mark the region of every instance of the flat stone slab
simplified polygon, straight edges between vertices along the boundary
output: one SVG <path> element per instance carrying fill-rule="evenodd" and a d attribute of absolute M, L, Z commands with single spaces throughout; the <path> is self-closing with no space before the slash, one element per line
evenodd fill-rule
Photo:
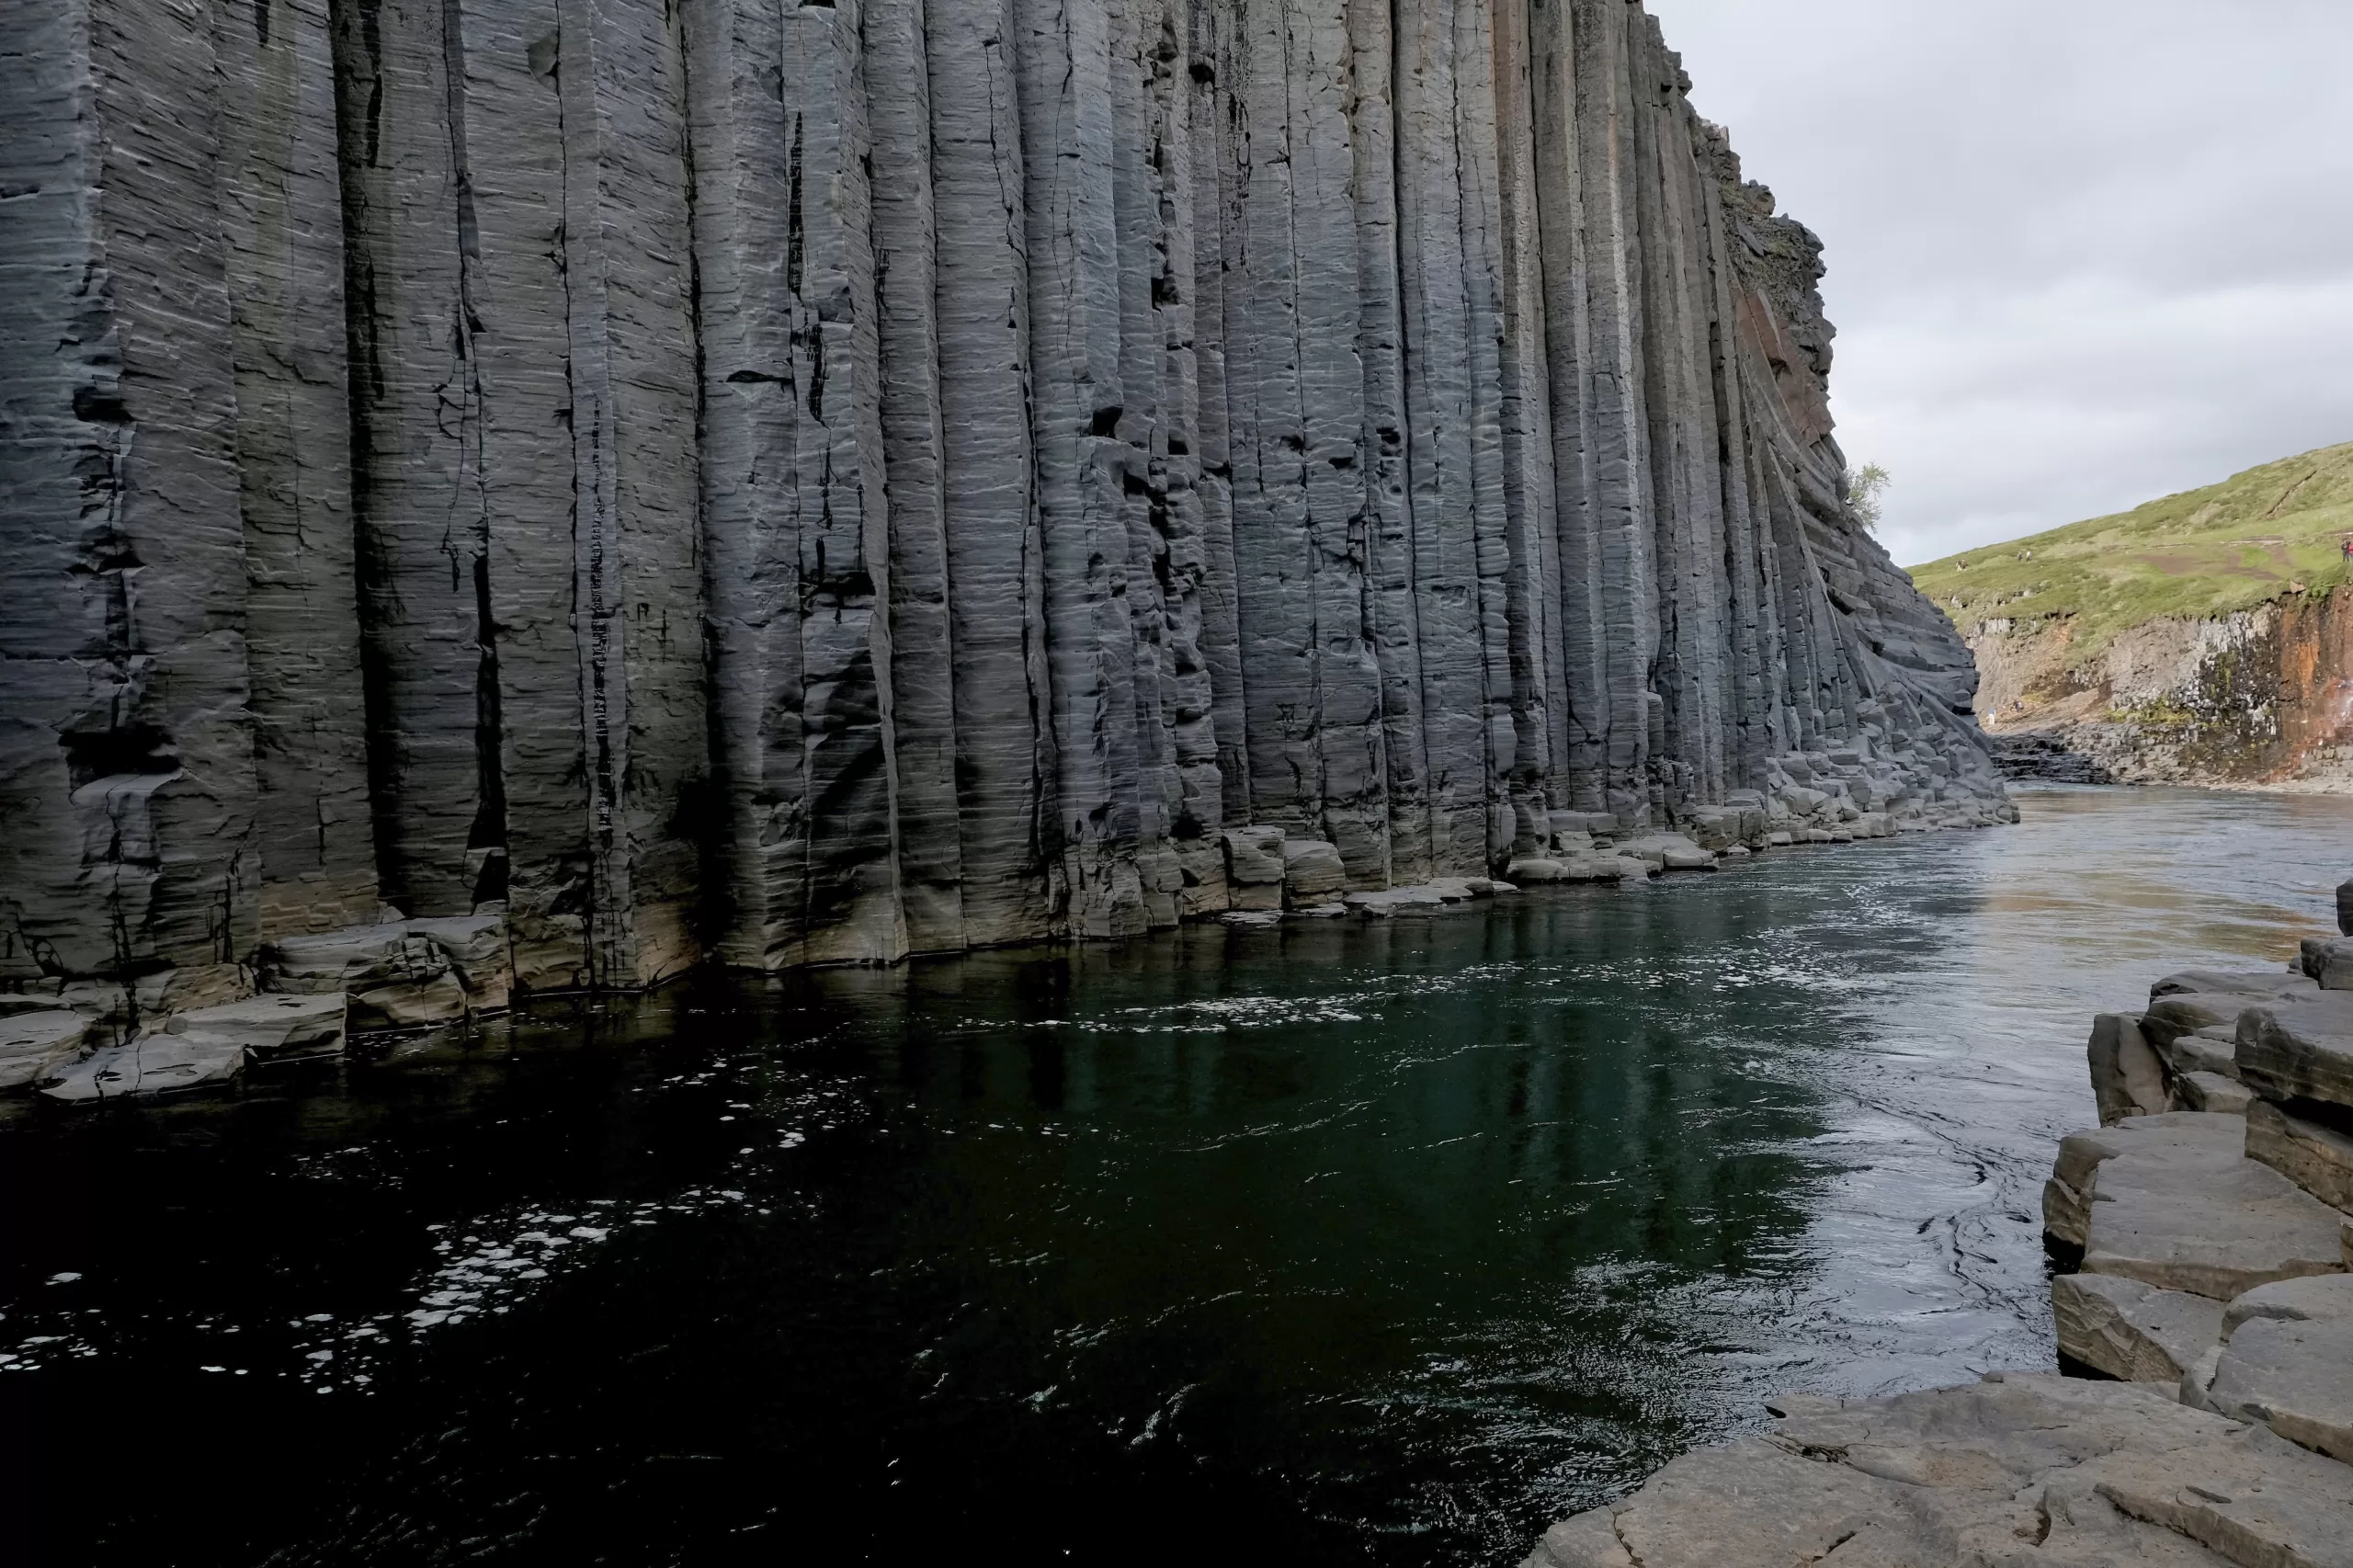
<path fill-rule="evenodd" d="M 2175 993 L 2154 997 L 2143 1016 L 2143 1027 L 2152 1041 L 2161 1049 L 2179 1036 L 2192 1034 L 2203 1029 L 2234 1028 L 2238 1019 L 2251 1007 L 2264 1005 L 2268 999 L 2252 997 L 2234 993 Z"/>
<path fill-rule="evenodd" d="M 2250 1008 L 2238 1019 L 2235 1055 L 2241 1081 L 2262 1096 L 2276 1101 L 2308 1099 L 2353 1109 L 2353 993 L 2331 992 L 2306 1002 Z"/>
<path fill-rule="evenodd" d="M 2103 1163 L 2130 1153 L 2151 1153 L 2172 1150 L 2205 1161 L 2219 1171 L 2242 1155 L 2245 1136 L 2245 1123 L 2237 1117 L 2193 1112 L 2174 1112 L 2127 1119 L 2112 1125 L 2075 1132 L 2063 1139 L 2044 1197 L 2046 1232 L 2055 1240 L 2080 1249 L 2088 1244 L 2089 1207 L 2097 1172 Z"/>
<path fill-rule="evenodd" d="M 2186 1292 L 2161 1290 L 2132 1279 L 2086 1274 L 2060 1277 L 2052 1281 L 2052 1305 L 2060 1352 L 2122 1381 L 2156 1383 L 2176 1390 L 2186 1373 L 2222 1341 L 2225 1309 L 2220 1301 Z"/>
<path fill-rule="evenodd" d="M 340 1052 L 346 1040 L 346 998 L 342 995 L 266 995 L 174 1015 L 159 1028 L 144 1030 L 129 1042 L 106 1048 L 65 1068 L 43 1094 L 61 1102 L 78 1103 L 186 1089 L 228 1081 L 251 1062 L 298 1060 Z"/>
<path fill-rule="evenodd" d="M 2353 1568 L 2353 1469 L 2292 1447 L 2266 1429 L 2186 1407 L 2148 1386 L 1999 1373 L 1996 1381 L 1869 1402 L 1797 1401 L 1771 1432 L 1684 1456 L 1621 1502 L 1577 1516 L 1552 1528 L 1524 1568 L 2029 1568 L 2039 1565 L 2274 1568 Z"/>
<path fill-rule="evenodd" d="M 76 1012 L 54 1008 L 0 1017 L 0 1089 L 17 1088 L 40 1082 L 78 1051 L 90 1021 Z"/>
<path fill-rule="evenodd" d="M 2277 1171 L 2235 1151 L 2220 1160 L 2208 1149 L 2176 1147 L 2119 1155 L 2099 1165 L 2093 1181 L 2082 1271 L 2137 1279 L 2150 1285 L 2226 1301 L 2274 1280 L 2336 1271 L 2342 1267 L 2341 1213 L 2305 1192 Z"/>
<path fill-rule="evenodd" d="M 2353 1136 L 2306 1119 L 2267 1101 L 2256 1100 L 2246 1110 L 2246 1155 L 2274 1168 L 2311 1194 L 2340 1210 L 2353 1210 Z"/>
<path fill-rule="evenodd" d="M 2353 1276 L 2340 1274 L 2279 1283 L 2255 1290 L 2230 1304 L 2226 1316 L 2227 1337 L 2201 1389 L 2185 1389 L 2185 1398 L 2201 1394 L 2204 1407 L 2235 1419 L 2264 1422 L 2285 1439 L 2353 1464 Z"/>
<path fill-rule="evenodd" d="M 2198 1071 L 2181 1074 L 2175 1084 L 2177 1096 L 2188 1108 L 2199 1111 L 2244 1117 L 2256 1097 L 2234 1078 L 2218 1073 Z"/>
<path fill-rule="evenodd" d="M 2197 970 L 2179 971 L 2163 978 L 2151 988 L 2152 1002 L 2160 997 L 2186 994 L 2228 994 L 2260 999 L 2288 999 L 2318 994 L 2319 985 L 2298 969 L 2245 972 Z"/>

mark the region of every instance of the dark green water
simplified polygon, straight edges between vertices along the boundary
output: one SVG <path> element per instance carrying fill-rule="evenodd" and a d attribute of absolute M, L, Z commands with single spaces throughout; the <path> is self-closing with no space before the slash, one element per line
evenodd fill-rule
<path fill-rule="evenodd" d="M 2158 792 L 2040 791 L 2020 828 L 1773 857 L 1719 876 L 1530 893 L 1469 915 L 1183 934 L 1117 948 L 1021 951 L 745 989 L 690 984 L 636 1005 L 517 1021 L 477 1042 L 175 1104 L 72 1116 L 20 1108 L 0 1131 L 0 1464 L 39 1563 L 706 1563 L 881 1561 L 947 1552 L 1052 1562 L 1194 1562 L 1205 1551 L 1309 1563 L 1515 1563 L 1549 1519 L 1614 1495 L 1677 1451 L 1756 1423 L 1771 1391 L 1882 1391 L 2050 1360 L 2036 1195 L 2056 1136 L 2091 1117 L 2080 1048 L 2093 1009 L 2131 1004 L 2158 972 L 2197 962 L 2275 963 L 2326 919 L 2328 891 L 2353 865 L 2353 801 Z"/>

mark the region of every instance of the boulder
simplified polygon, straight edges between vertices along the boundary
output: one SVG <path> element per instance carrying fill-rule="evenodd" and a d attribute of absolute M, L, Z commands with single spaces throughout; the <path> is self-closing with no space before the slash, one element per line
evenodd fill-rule
<path fill-rule="evenodd" d="M 1511 883 L 1523 885 L 1553 882 L 1569 880 L 1566 867 L 1560 861 L 1549 858 L 1513 859 L 1506 869 L 1506 877 Z"/>
<path fill-rule="evenodd" d="M 511 971 L 506 918 L 503 912 L 462 917 L 413 919 L 406 923 L 411 932 L 434 943 L 465 988 L 469 1009 L 477 1012 L 501 1010 L 510 1004 Z"/>
<path fill-rule="evenodd" d="M 1270 827 L 1227 828 L 1220 832 L 1233 907 L 1249 913 L 1281 909 L 1284 880 L 1283 835 L 1279 828 Z"/>
<path fill-rule="evenodd" d="M 2353 1210 L 2353 1136 L 2301 1118 L 2268 1101 L 2256 1100 L 2246 1109 L 2246 1155 L 2281 1173 L 2302 1188 L 2339 1210 Z"/>
<path fill-rule="evenodd" d="M 2169 1073 L 2177 1075 L 2197 1073 L 2210 1073 L 2236 1080 L 2235 1029 L 2217 1028 L 2173 1037 L 2161 1045 L 2152 1039 L 2152 1044 Z"/>
<path fill-rule="evenodd" d="M 2336 991 L 2353 989 L 2353 938 L 2318 937 L 2302 939 L 2296 968 L 2313 983 L 2314 990 Z"/>
<path fill-rule="evenodd" d="M 2222 1338 L 2224 1305 L 2207 1297 L 2158 1289 L 2132 1279 L 2085 1274 L 2062 1276 L 2052 1281 L 2052 1303 L 2058 1346 L 2063 1354 L 2120 1380 L 2177 1387 L 2186 1372 Z"/>
<path fill-rule="evenodd" d="M 2234 1419 L 2265 1423 L 2283 1437 L 2341 1460 L 2353 1463 L 2353 1276 L 2339 1274 L 2268 1285 L 2232 1301 L 2223 1324 L 2224 1340 L 2208 1375 L 2185 1390 L 2186 1396 L 2201 1399 L 2204 1407 Z"/>
<path fill-rule="evenodd" d="M 1347 872 L 1335 845 L 1321 840 L 1286 839 L 1280 843 L 1286 903 L 1295 908 L 1334 901 L 1347 890 Z"/>
<path fill-rule="evenodd" d="M 1784 1418 L 1769 1432 L 1684 1455 L 1631 1496 L 1571 1518 L 1549 1531 L 1525 1568 L 1790 1568 L 1790 1564 L 1853 1562 L 1859 1568 L 2026 1568 L 2032 1563 L 2072 1568 L 2266 1568 L 2342 1563 L 2353 1514 L 2353 1470 L 2289 1446 L 2269 1431 L 2189 1408 L 2147 1386 L 1997 1372 L 1981 1383 L 1871 1401 L 1777 1401 Z"/>
<path fill-rule="evenodd" d="M 2106 1014 L 2095 1017 L 2087 1049 L 2090 1077 L 2102 1125 L 2112 1125 L 2130 1118 L 2155 1115 L 2167 1110 L 2169 1099 L 2163 1065 L 2143 1031 L 2140 1016 Z"/>
<path fill-rule="evenodd" d="M 2262 1097 L 2277 1101 L 2306 1099 L 2353 1108 L 2353 994 L 2327 993 L 2306 1002 L 2251 1007 L 2238 1019 L 2235 1055 L 2239 1079 Z"/>
<path fill-rule="evenodd" d="M 2198 993 L 2170 993 L 2154 997 L 2143 1017 L 2143 1028 L 2154 1046 L 2168 1043 L 2177 1037 L 2211 1028 L 2234 1028 L 2240 1016 L 2261 1000 L 2231 992 L 2201 992 Z"/>
<path fill-rule="evenodd" d="M 2348 881 L 2337 887 L 2336 898 L 2337 915 L 2340 933 L 2348 936 L 2353 936 L 2353 881 Z"/>
<path fill-rule="evenodd" d="M 266 946 L 263 952 L 262 983 L 269 992 L 290 994 L 326 994 L 365 990 L 388 982 L 402 967 L 403 949 L 410 935 L 405 921 L 397 920 L 378 925 L 316 934 L 280 937 Z"/>
<path fill-rule="evenodd" d="M 2093 1184 L 2082 1269 L 2226 1301 L 2269 1281 L 2340 1270 L 2342 1215 L 2269 1167 L 2234 1152 L 2221 1158 L 2203 1149 L 2177 1147 L 2121 1154 L 2100 1164 Z"/>

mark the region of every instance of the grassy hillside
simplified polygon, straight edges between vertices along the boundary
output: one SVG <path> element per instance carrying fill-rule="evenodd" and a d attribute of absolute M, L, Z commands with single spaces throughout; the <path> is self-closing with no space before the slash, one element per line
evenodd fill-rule
<path fill-rule="evenodd" d="M 2071 662 L 2096 654 L 2119 632 L 2159 617 L 2211 618 L 2253 607 L 2300 586 L 2318 594 L 2350 579 L 2340 541 L 2353 531 L 2353 443 L 2255 468 L 2213 486 L 2154 501 L 2125 514 L 2086 521 L 1911 569 L 1918 586 L 1964 627 L 1987 619 L 2076 618 L 2070 640 Z"/>

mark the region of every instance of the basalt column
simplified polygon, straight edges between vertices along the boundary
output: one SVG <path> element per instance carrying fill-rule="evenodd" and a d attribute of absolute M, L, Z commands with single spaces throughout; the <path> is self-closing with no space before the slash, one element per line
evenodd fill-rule
<path fill-rule="evenodd" d="M 220 76 L 210 6 L 44 0 L 0 8 L 0 152 L 8 195 L 0 210 L 0 972 L 19 983 L 92 977 L 141 984 L 152 1002 L 233 994 L 260 933 L 254 722 L 246 652 L 247 579 L 235 429 L 237 347 L 227 282 Z M 144 982 L 178 971 L 167 996 Z"/>
<path fill-rule="evenodd" d="M 1743 174 L 1649 17 L 1624 0 L 1 0 L 0 528 L 0 986 L 75 994 L 109 1017 L 298 974 L 285 946 L 385 917 L 469 917 L 451 940 L 506 949 L 525 990 L 644 986 L 707 959 L 763 971 L 1060 937 L 1113 937 L 1446 878 L 1598 875 L 1594 838 L 1677 827 L 1716 843 L 1999 820 L 2008 811 L 1970 722 L 1969 654 L 1854 517 L 1829 415 L 1820 244 Z"/>

